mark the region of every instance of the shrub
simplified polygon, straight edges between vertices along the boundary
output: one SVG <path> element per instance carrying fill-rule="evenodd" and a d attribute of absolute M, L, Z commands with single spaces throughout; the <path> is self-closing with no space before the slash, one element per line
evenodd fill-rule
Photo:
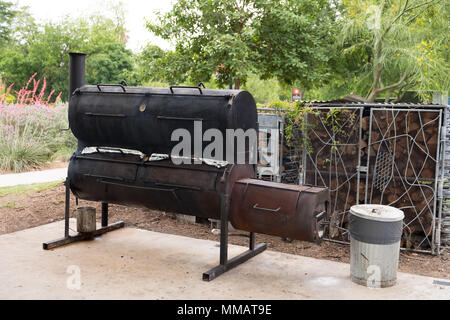
<path fill-rule="evenodd" d="M 33 168 L 37 168 L 47 162 L 49 151 L 40 141 L 36 134 L 36 130 L 30 124 L 26 124 L 23 128 L 7 126 L 7 130 L 0 130 L 0 169 L 4 171 L 12 170 L 18 172 Z"/>
<path fill-rule="evenodd" d="M 68 127 L 67 114 L 67 105 L 61 105 L 57 106 L 12 104 L 10 105 L 0 105 L 0 170 L 18 172 L 40 167 L 46 163 L 60 157 L 67 157 L 75 149 L 76 143 L 75 139 L 69 131 L 63 131 L 61 130 Z"/>
<path fill-rule="evenodd" d="M 60 99 L 61 93 L 56 96 L 54 89 L 47 94 L 47 82 L 45 78 L 41 81 L 36 79 L 36 73 L 28 80 L 26 86 L 17 91 L 13 90 L 14 83 L 7 87 L 0 89 L 0 171 L 13 171 L 18 172 L 40 167 L 51 160 L 59 159 L 66 160 L 75 148 L 76 143 L 74 137 L 67 131 L 61 130 L 68 127 L 67 114 L 67 105 L 56 105 Z M 14 91 L 15 96 L 11 93 Z"/>

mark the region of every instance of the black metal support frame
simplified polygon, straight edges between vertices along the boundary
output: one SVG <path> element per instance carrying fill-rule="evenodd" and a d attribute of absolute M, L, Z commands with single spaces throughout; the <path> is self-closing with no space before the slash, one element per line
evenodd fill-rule
<path fill-rule="evenodd" d="M 68 178 L 65 182 L 66 191 L 65 198 L 65 223 L 64 238 L 44 243 L 43 244 L 43 250 L 49 250 L 70 244 L 76 242 L 87 240 L 90 240 L 94 238 L 104 234 L 124 227 L 125 226 L 124 222 L 119 222 L 109 225 L 108 224 L 108 203 L 102 203 L 102 227 L 91 233 L 81 233 L 71 236 L 69 232 L 70 210 L 70 182 Z"/>
<path fill-rule="evenodd" d="M 267 245 L 263 243 L 256 245 L 254 232 L 249 234 L 249 250 L 229 260 L 228 257 L 228 227 L 229 199 L 229 195 L 223 194 L 221 198 L 221 223 L 220 246 L 220 265 L 204 273 L 203 278 L 204 281 L 211 281 L 226 272 L 245 262 L 255 256 L 261 253 L 267 249 Z M 101 219 L 102 227 L 91 233 L 82 234 L 82 233 L 71 236 L 69 232 L 70 210 L 70 182 L 68 178 L 65 183 L 66 190 L 65 207 L 65 224 L 64 237 L 60 239 L 43 243 L 43 250 L 50 250 L 76 242 L 90 240 L 104 234 L 124 227 L 124 222 L 120 222 L 108 225 L 109 208 L 108 203 L 102 203 L 102 212 Z"/>
<path fill-rule="evenodd" d="M 249 250 L 229 260 L 228 259 L 228 226 L 229 222 L 228 218 L 229 208 L 229 195 L 223 194 L 221 198 L 221 222 L 220 245 L 220 265 L 219 265 L 203 274 L 203 280 L 208 282 L 213 280 L 224 273 L 247 261 L 253 257 L 261 253 L 267 249 L 267 245 L 263 243 L 256 245 L 255 242 L 255 234 L 250 232 Z"/>

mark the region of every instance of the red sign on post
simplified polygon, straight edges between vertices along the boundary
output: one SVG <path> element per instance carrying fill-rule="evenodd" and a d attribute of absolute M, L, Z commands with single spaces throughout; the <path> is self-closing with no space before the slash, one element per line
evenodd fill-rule
<path fill-rule="evenodd" d="M 302 92 L 298 89 L 297 88 L 293 88 L 292 91 L 292 101 L 296 102 L 297 101 L 302 101 L 303 99 L 303 92 Z"/>

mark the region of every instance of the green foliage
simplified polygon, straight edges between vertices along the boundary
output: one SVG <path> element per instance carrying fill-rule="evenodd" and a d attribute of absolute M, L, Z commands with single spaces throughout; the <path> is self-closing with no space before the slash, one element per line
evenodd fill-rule
<path fill-rule="evenodd" d="M 90 22 L 87 26 L 88 31 L 84 41 L 88 43 L 78 49 L 88 55 L 86 70 L 86 80 L 88 84 L 111 83 L 119 83 L 128 79 L 127 77 L 133 68 L 132 52 L 125 47 L 125 32 L 123 13 L 121 6 L 112 6 L 116 16 L 116 20 L 114 20 L 95 15 L 90 18 Z M 131 85 L 135 84 L 134 80 L 129 83 Z M 81 20 L 80 25 L 87 22 Z"/>
<path fill-rule="evenodd" d="M 158 62 L 165 56 L 165 52 L 159 47 L 154 45 L 148 44 L 139 54 L 135 55 L 134 59 L 135 67 L 130 77 L 139 83 L 145 83 L 154 80 L 162 80 L 163 76 L 159 73 L 161 72 Z"/>
<path fill-rule="evenodd" d="M 6 137 L 0 132 L 1 143 L 0 144 L 0 170 L 7 171 L 21 172 L 31 168 L 37 168 L 46 163 L 50 155 L 50 151 L 41 141 L 42 131 L 32 126 L 32 123 L 28 122 L 21 126 L 16 126 L 14 129 L 14 139 Z"/>
<path fill-rule="evenodd" d="M 76 147 L 76 141 L 72 134 L 68 131 L 62 131 L 68 127 L 67 112 L 67 106 L 49 107 L 45 106 L 2 105 L 0 111 L 0 171 L 9 171 L 20 172 L 40 167 L 50 161 L 57 160 L 66 160 L 69 155 L 73 153 Z"/>
<path fill-rule="evenodd" d="M 104 45 L 100 48 L 94 48 L 91 52 L 87 61 L 87 69 L 86 80 L 89 84 L 112 83 L 120 83 L 125 80 L 126 80 L 129 73 L 132 69 L 131 52 L 125 48 L 123 44 L 117 42 Z M 133 85 L 135 81 L 129 81 L 128 85 Z"/>
<path fill-rule="evenodd" d="M 165 83 L 172 85 L 189 82 L 188 75 L 189 65 L 190 61 L 189 58 L 177 52 L 165 51 L 154 45 L 148 44 L 140 53 L 136 55 L 134 59 L 135 63 L 135 68 L 129 78 L 133 79 L 136 83 L 147 83 L 153 81 Z"/>
<path fill-rule="evenodd" d="M 266 103 L 270 101 L 284 100 L 286 91 L 280 84 L 278 80 L 274 79 L 262 80 L 257 76 L 253 74 L 249 76 L 247 81 L 243 88 L 245 90 L 249 91 L 254 96 L 256 103 Z M 290 96 L 290 90 L 287 90 Z"/>
<path fill-rule="evenodd" d="M 331 32 L 335 29 L 336 13 L 330 1 L 308 1 L 288 0 L 283 2 L 275 1 L 262 1 L 256 4 L 261 11 L 260 17 L 254 21 L 254 31 L 255 49 L 258 54 L 256 65 L 264 80 L 274 76 L 283 83 L 292 84 L 299 79 L 303 88 L 310 88 L 318 85 L 330 76 L 330 72 L 328 64 L 332 42 Z"/>
<path fill-rule="evenodd" d="M 448 2 L 433 0 L 344 0 L 343 5 L 343 19 L 340 36 L 336 44 L 336 52 L 342 52 L 341 56 L 335 60 L 342 63 L 336 70 L 338 75 L 333 84 L 334 90 L 346 90 L 366 97 L 372 101 L 378 97 L 385 97 L 387 101 L 394 94 L 401 96 L 404 91 L 412 88 L 420 92 L 431 89 L 448 90 L 448 40 L 447 36 L 448 28 Z"/>
<path fill-rule="evenodd" d="M 305 121 L 306 114 L 314 114 L 318 111 L 313 110 L 309 105 L 302 102 L 272 101 L 258 107 L 263 108 L 276 109 L 278 113 L 283 114 L 285 119 L 285 128 L 284 132 L 287 146 L 292 149 L 296 156 L 300 156 L 303 152 L 304 148 L 308 154 L 313 151 L 309 139 L 309 132 L 313 129 L 312 125 Z"/>
<path fill-rule="evenodd" d="M 179 0 L 169 13 L 159 15 L 158 20 L 147 24 L 148 29 L 155 34 L 176 44 L 176 51 L 167 53 L 163 58 L 158 59 L 170 76 L 169 82 L 207 82 L 213 74 L 216 74 L 216 82 L 221 87 L 225 87 L 234 82 L 236 89 L 246 82 L 252 73 L 260 75 L 265 79 L 276 77 L 280 82 L 291 84 L 297 80 L 301 81 L 303 87 L 310 87 L 317 84 L 328 76 L 326 64 L 329 41 L 326 36 L 331 32 L 332 24 L 335 18 L 335 13 L 329 1 L 325 0 L 277 1 L 258 0 L 237 2 L 218 0 L 203 1 L 197 0 Z"/>
<path fill-rule="evenodd" d="M 187 83 L 191 85 L 199 84 L 188 77 L 187 66 L 187 61 L 179 61 L 184 59 L 175 52 L 167 52 L 154 45 L 148 45 L 139 54 L 135 56 L 135 69 L 128 78 L 146 86 L 159 87 L 167 87 L 179 83 Z M 284 86 L 275 78 L 263 80 L 256 74 L 250 74 L 245 84 L 241 89 L 251 92 L 257 103 L 266 103 L 270 101 L 281 100 L 291 100 L 291 88 L 288 86 Z M 209 79 L 203 82 L 207 88 L 213 89 L 217 89 L 221 87 L 217 82 L 215 76 L 211 75 Z M 180 68 L 178 70 L 174 69 L 176 65 Z"/>
<path fill-rule="evenodd" d="M 13 20 L 17 13 L 14 9 L 12 2 L 0 1 L 0 45 L 4 43 L 9 40 L 10 40 L 11 34 L 12 33 L 11 24 Z"/>
<path fill-rule="evenodd" d="M 83 19 L 72 20 L 68 17 L 57 23 L 48 23 L 38 26 L 32 18 L 25 19 L 22 24 L 15 29 L 15 41 L 10 42 L 8 46 L 0 48 L 0 75 L 6 84 L 15 83 L 15 88 L 25 86 L 31 75 L 37 72 L 39 78 L 46 78 L 48 86 L 58 92 L 63 92 L 62 99 L 66 101 L 68 94 L 67 81 L 69 52 L 83 52 L 88 54 L 86 79 L 89 84 L 108 83 L 118 83 L 124 80 L 133 68 L 132 52 L 127 50 L 123 41 L 124 35 L 124 27 L 117 24 L 119 22 L 96 15 Z"/>
<path fill-rule="evenodd" d="M 333 99 L 353 93 L 369 99 L 399 97 L 407 90 L 418 90 L 423 97 L 430 90 L 448 90 L 449 57 L 448 42 L 448 1 L 430 0 L 251 0 L 235 1 L 213 0 L 178 0 L 168 13 L 158 15 L 157 19 L 146 23 L 148 28 L 154 34 L 175 44 L 174 51 L 164 51 L 151 43 L 135 56 L 126 48 L 127 32 L 125 25 L 123 5 L 112 1 L 105 6 L 113 18 L 105 18 L 102 12 L 80 19 L 66 18 L 56 23 L 38 24 L 26 9 L 17 7 L 9 2 L 0 0 L 0 81 L 3 87 L 15 83 L 14 89 L 23 87 L 33 73 L 38 73 L 37 78 L 47 78 L 48 88 L 63 92 L 62 99 L 67 99 L 68 52 L 75 51 L 87 53 L 87 82 L 91 84 L 120 82 L 126 80 L 129 85 L 152 85 L 165 86 L 183 83 L 193 85 L 203 82 L 210 88 L 241 87 L 251 92 L 259 103 L 277 100 L 290 100 L 290 88 L 297 87 L 304 91 L 306 100 L 324 100 Z"/>
<path fill-rule="evenodd" d="M 304 104 L 296 102 L 298 103 L 292 103 L 290 109 L 285 115 L 285 133 L 287 145 L 297 151 L 297 155 L 301 154 L 304 148 L 308 153 L 312 152 L 312 148 L 310 144 L 308 131 L 312 128 L 305 119 L 308 113 L 314 112 L 313 110 Z"/>

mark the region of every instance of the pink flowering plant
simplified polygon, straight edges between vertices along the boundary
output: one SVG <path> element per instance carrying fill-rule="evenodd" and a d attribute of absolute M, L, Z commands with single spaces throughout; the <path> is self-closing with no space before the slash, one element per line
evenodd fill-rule
<path fill-rule="evenodd" d="M 14 91 L 17 96 L 16 100 L 18 104 L 25 105 L 30 105 L 34 104 L 41 105 L 52 106 L 56 105 L 59 101 L 62 93 L 61 92 L 55 97 L 53 102 L 51 102 L 52 97 L 54 96 L 55 90 L 52 90 L 47 96 L 46 93 L 47 84 L 45 76 L 40 89 L 41 80 L 36 80 L 37 72 L 30 77 L 27 83 L 25 87 L 24 87 L 18 91 Z M 7 98 L 11 95 L 14 83 L 8 87 L 4 93 L 0 95 L 0 105 L 7 103 Z"/>
<path fill-rule="evenodd" d="M 38 168 L 46 163 L 57 159 L 64 160 L 72 153 L 76 145 L 76 141 L 69 131 L 63 131 L 68 128 L 67 111 L 67 105 L 57 103 L 60 95 L 53 100 L 53 91 L 49 94 L 45 95 L 45 79 L 39 91 L 39 80 L 34 80 L 35 74 L 30 80 L 27 87 L 15 92 L 17 96 L 16 103 L 9 105 L 6 101 L 13 87 L 11 85 L 0 97 L 0 171 L 11 171 L 18 172 Z M 30 83 L 34 83 L 32 89 L 27 89 Z"/>

